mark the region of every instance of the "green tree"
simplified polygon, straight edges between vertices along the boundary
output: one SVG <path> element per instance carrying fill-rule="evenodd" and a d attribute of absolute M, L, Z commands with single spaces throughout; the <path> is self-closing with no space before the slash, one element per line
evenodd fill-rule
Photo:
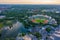
<path fill-rule="evenodd" d="M 39 39 L 43 38 L 41 37 L 43 36 L 39 33 L 37 32 L 33 34 Z"/>
<path fill-rule="evenodd" d="M 45 29 L 47 30 L 46 31 L 49 33 L 51 30 L 51 28 L 49 27 Z"/>

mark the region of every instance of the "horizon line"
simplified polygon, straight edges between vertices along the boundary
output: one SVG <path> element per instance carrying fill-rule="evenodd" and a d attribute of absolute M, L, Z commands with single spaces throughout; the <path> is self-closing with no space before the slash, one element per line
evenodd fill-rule
<path fill-rule="evenodd" d="M 0 4 L 1 5 L 5 5 L 3 4 L 9 5 L 7 4 L 12 5 L 60 5 L 60 4 L 11 4 L 7 3 L 9 4 L 3 3 Z"/>

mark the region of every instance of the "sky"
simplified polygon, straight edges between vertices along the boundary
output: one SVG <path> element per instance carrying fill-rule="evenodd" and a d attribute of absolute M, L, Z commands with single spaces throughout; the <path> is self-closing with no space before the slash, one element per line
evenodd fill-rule
<path fill-rule="evenodd" d="M 59 4 L 60 6 L 60 0 L 0 0 L 0 4 Z"/>

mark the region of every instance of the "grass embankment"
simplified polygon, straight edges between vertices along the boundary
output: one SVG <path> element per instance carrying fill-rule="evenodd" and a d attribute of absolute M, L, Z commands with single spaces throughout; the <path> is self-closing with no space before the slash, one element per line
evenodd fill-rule
<path fill-rule="evenodd" d="M 0 28 L 1 28 L 5 25 L 3 23 L 0 23 Z"/>

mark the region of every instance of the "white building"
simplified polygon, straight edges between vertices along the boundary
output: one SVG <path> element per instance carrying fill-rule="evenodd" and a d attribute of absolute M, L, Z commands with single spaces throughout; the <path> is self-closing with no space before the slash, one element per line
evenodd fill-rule
<path fill-rule="evenodd" d="M 18 40 L 37 40 L 37 39 L 34 35 L 30 34 L 26 34 L 25 36 L 19 36 L 15 39 Z"/>

